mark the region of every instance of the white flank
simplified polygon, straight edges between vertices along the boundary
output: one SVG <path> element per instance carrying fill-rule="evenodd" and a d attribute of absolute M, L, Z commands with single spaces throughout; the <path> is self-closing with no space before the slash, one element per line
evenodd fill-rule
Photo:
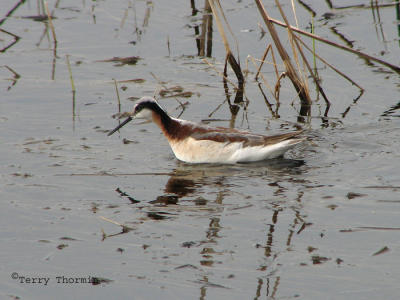
<path fill-rule="evenodd" d="M 180 142 L 171 142 L 170 145 L 175 155 L 179 160 L 190 163 L 227 163 L 232 164 L 240 162 L 251 162 L 275 158 L 283 155 L 288 150 L 298 143 L 302 141 L 302 139 L 291 139 L 283 141 L 273 145 L 264 146 L 244 147 L 242 142 L 227 143 L 223 143 L 207 140 L 197 140 L 190 137 Z"/>

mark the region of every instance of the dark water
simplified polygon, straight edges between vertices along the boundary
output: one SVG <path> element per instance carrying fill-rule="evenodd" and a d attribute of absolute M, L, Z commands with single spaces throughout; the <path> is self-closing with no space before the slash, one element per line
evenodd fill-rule
<path fill-rule="evenodd" d="M 316 51 L 364 88 L 363 96 L 357 88 L 318 62 L 318 70 L 325 92 L 332 104 L 327 115 L 325 101 L 312 90 L 313 104 L 310 117 L 299 118 L 300 105 L 289 80 L 283 79 L 277 119 L 268 109 L 254 77 L 256 70 L 249 59 L 245 95 L 249 105 L 240 104 L 236 118 L 232 117 L 221 78 L 198 54 L 196 35 L 202 24 L 204 2 L 195 2 L 199 11 L 194 15 L 189 1 L 181 1 L 172 7 L 166 1 L 69 1 L 49 2 L 58 43 L 55 51 L 51 32 L 44 22 L 31 18 L 38 15 L 37 1 L 26 1 L 1 23 L 0 84 L 0 160 L 0 240 L 1 298 L 42 299 L 66 298 L 212 299 L 396 299 L 398 295 L 400 234 L 400 163 L 399 75 L 387 68 L 317 42 Z M 155 94 L 163 89 L 179 86 L 178 92 L 192 92 L 191 98 L 178 97 L 185 109 L 172 97 L 160 99 L 161 104 L 174 116 L 196 121 L 211 119 L 211 125 L 232 126 L 264 134 L 294 130 L 297 125 L 305 128 L 308 141 L 286 155 L 285 160 L 229 166 L 217 165 L 187 165 L 177 161 L 158 129 L 152 124 L 135 124 L 124 127 L 119 134 L 107 137 L 106 132 L 118 123 L 111 116 L 119 111 L 113 78 L 117 80 L 122 112 L 130 110 L 134 102 L 129 98 Z M 299 27 L 307 31 L 314 21 L 316 34 L 365 52 L 399 66 L 399 36 L 394 6 L 377 9 L 357 7 L 341 9 L 348 1 L 335 2 L 331 9 L 328 1 L 307 1 L 316 15 L 313 21 L 309 10 L 295 1 Z M 253 1 L 223 3 L 226 15 L 239 44 L 241 65 L 245 69 L 247 55 L 259 59 L 270 42 L 268 35 L 263 37 L 258 24 L 263 22 Z M 210 62 L 222 72 L 225 50 L 214 23 Z M 1 20 L 18 2 L 7 0 L 0 6 Z M 76 91 L 74 108 L 66 56 L 70 61 Z M 104 60 L 134 56 L 141 58 L 132 65 Z M 263 74 L 271 86 L 275 84 L 273 67 L 263 66 Z M 265 3 L 271 15 L 278 18 L 276 6 Z M 285 3 L 284 8 L 292 21 L 291 6 Z M 275 102 L 262 82 L 262 87 L 271 103 Z M 92 285 L 93 278 L 98 278 L 100 284 Z M 15 38 L 4 31 L 20 37 L 13 46 Z M 228 78 L 237 82 L 232 71 Z"/>

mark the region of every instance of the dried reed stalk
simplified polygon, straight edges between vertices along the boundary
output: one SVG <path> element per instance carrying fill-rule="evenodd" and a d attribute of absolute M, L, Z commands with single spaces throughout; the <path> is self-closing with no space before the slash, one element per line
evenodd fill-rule
<path fill-rule="evenodd" d="M 50 12 L 48 8 L 48 4 L 46 0 L 45 5 L 46 12 L 48 19 L 49 23 L 52 33 L 53 38 L 55 45 L 57 44 L 57 40 L 54 26 L 52 20 L 52 18 Z"/>
<path fill-rule="evenodd" d="M 76 91 L 74 83 L 74 81 L 71 68 L 69 59 L 69 55 L 66 55 L 66 61 L 69 74 L 71 84 L 72 94 L 72 112 L 73 118 L 75 117 L 76 113 L 76 98 L 75 100 Z"/>
<path fill-rule="evenodd" d="M 270 92 L 275 98 L 276 102 L 279 102 L 279 93 L 277 93 L 277 85 L 278 85 L 280 81 L 280 77 L 278 73 L 276 71 L 277 82 L 275 85 L 275 89 L 272 88 L 266 79 L 260 71 L 263 64 L 265 60 L 266 56 L 265 54 L 269 51 L 267 50 L 270 49 L 272 50 L 272 46 L 270 45 L 269 45 L 262 58 L 260 66 L 258 66 L 258 70 L 256 79 L 254 80 L 258 81 L 258 77 L 262 77 L 261 78 L 264 84 Z M 248 56 L 248 59 L 250 59 L 254 66 L 257 67 L 256 61 L 252 56 Z M 276 67 L 276 63 L 274 63 L 274 67 Z"/>
<path fill-rule="evenodd" d="M 121 104 L 119 92 L 117 82 L 115 79 L 113 79 L 115 87 L 116 95 L 117 95 L 118 107 L 118 112 L 121 113 Z"/>
<path fill-rule="evenodd" d="M 14 6 L 14 7 L 10 9 L 12 10 L 9 10 L 7 14 L 5 14 L 3 18 L 0 21 L 0 27 L 6 20 L 10 19 L 9 18 L 19 7 L 20 6 L 25 3 L 26 0 L 19 0 Z M 3 7 L 4 9 L 4 6 Z"/>
<path fill-rule="evenodd" d="M 122 233 L 126 233 L 134 229 L 132 228 L 127 226 L 119 223 L 103 216 L 99 216 L 99 218 L 105 221 L 121 227 L 122 229 Z M 103 230 L 103 237 L 109 237 L 114 235 L 106 235 Z M 118 234 L 113 234 L 116 235 Z"/>
<path fill-rule="evenodd" d="M 204 57 L 202 60 L 206 63 L 212 68 L 216 71 L 216 73 L 224 79 L 228 81 L 236 90 L 239 89 L 237 85 L 228 78 L 227 79 L 226 75 L 221 72 L 211 63 L 206 59 Z"/>
<path fill-rule="evenodd" d="M 298 73 L 294 67 L 288 54 L 284 48 L 274 27 L 263 5 L 260 0 L 255 0 L 258 8 L 270 33 L 271 36 L 284 64 L 286 69 L 286 74 L 290 79 L 298 94 L 302 104 L 302 106 L 311 105 L 311 100 L 307 86 L 305 82 L 302 77 L 300 77 Z"/>
<path fill-rule="evenodd" d="M 277 78 L 279 77 L 278 68 L 277 70 L 277 65 L 274 54 L 273 49 L 271 45 L 268 45 L 265 51 L 261 60 L 261 62 L 257 70 L 255 78 L 256 82 L 258 79 L 258 77 L 260 74 L 261 69 L 265 61 L 266 57 L 267 56 L 269 51 L 271 50 L 272 60 L 273 58 L 273 64 L 275 72 Z"/>
<path fill-rule="evenodd" d="M 69 74 L 71 85 L 72 91 L 74 92 L 76 91 L 74 83 L 74 78 L 73 80 L 72 72 L 69 59 L 69 55 L 67 53 L 66 57 L 66 61 Z"/>
<path fill-rule="evenodd" d="M 296 53 L 296 50 L 293 45 L 294 43 L 302 58 L 303 62 L 307 68 L 309 73 L 310 73 L 313 78 L 316 85 L 319 91 L 323 97 L 327 105 L 328 110 L 330 106 L 330 102 L 327 98 L 322 88 L 319 83 L 319 80 L 317 79 L 308 62 L 298 42 L 298 38 L 293 33 L 286 17 L 280 5 L 278 0 L 275 0 L 276 3 L 278 7 L 282 17 L 284 20 L 287 26 L 288 31 L 294 54 Z M 304 81 L 305 85 L 307 82 L 305 79 Z M 296 60 L 297 62 L 297 56 L 295 56 Z"/>
<path fill-rule="evenodd" d="M 296 39 L 308 50 L 313 53 L 313 55 L 321 61 L 326 65 L 343 77 L 357 87 L 362 91 L 364 91 L 364 89 L 353 80 L 345 74 L 336 68 L 332 65 L 327 62 L 327 61 L 317 54 L 316 54 L 314 50 L 307 46 L 300 38 L 296 36 Z"/>
<path fill-rule="evenodd" d="M 240 65 L 237 61 L 233 55 L 231 50 L 229 44 L 224 28 L 221 21 L 221 15 L 233 37 L 232 31 L 226 19 L 221 6 L 218 0 L 208 0 L 214 17 L 217 25 L 217 27 L 223 41 L 226 51 L 226 60 L 230 65 L 236 76 L 238 80 L 238 92 L 236 97 L 235 102 L 243 101 L 243 97 L 244 77 Z M 219 10 L 217 10 L 217 5 Z M 226 78 L 226 73 L 225 76 Z"/>
<path fill-rule="evenodd" d="M 293 31 L 309 37 L 315 39 L 319 41 L 327 44 L 341 49 L 352 53 L 358 55 L 363 58 L 373 61 L 386 66 L 394 71 L 398 73 L 400 73 L 400 66 L 397 66 L 380 59 L 369 55 L 360 51 L 341 45 L 323 38 L 319 36 L 302 30 L 292 26 L 289 27 Z M 272 18 L 269 18 L 269 21 L 279 26 L 287 28 L 287 24 Z M 257 3 L 260 0 L 256 0 Z"/>
<path fill-rule="evenodd" d="M 10 32 L 0 28 L 0 32 L 2 32 L 11 36 L 14 38 L 14 41 L 13 41 L 6 46 L 4 48 L 0 49 L 0 53 L 1 53 L 5 52 L 20 40 L 20 37 Z"/>

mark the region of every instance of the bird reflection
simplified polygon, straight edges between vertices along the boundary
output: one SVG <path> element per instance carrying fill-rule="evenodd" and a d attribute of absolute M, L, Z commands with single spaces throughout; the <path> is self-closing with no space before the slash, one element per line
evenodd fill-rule
<path fill-rule="evenodd" d="M 281 173 L 300 172 L 296 169 L 305 164 L 303 160 L 283 159 L 274 159 L 259 162 L 230 165 L 224 165 L 202 164 L 197 165 L 187 164 L 181 162 L 177 162 L 177 167 L 171 174 L 166 184 L 164 191 L 167 194 L 176 196 L 179 198 L 195 195 L 197 190 L 205 186 L 212 186 L 223 187 L 229 184 L 229 178 L 236 175 L 239 175 L 245 172 L 248 173 L 250 177 L 255 177 L 267 174 L 276 175 L 283 174 Z"/>
<path fill-rule="evenodd" d="M 297 175 L 305 171 L 303 160 L 283 159 L 275 159 L 252 163 L 228 165 L 204 164 L 187 164 L 177 161 L 175 169 L 170 173 L 162 194 L 152 201 L 147 201 L 150 206 L 146 206 L 147 216 L 150 219 L 165 222 L 176 217 L 183 211 L 207 213 L 204 217 L 208 220 L 201 238 L 197 240 L 191 240 L 183 242 L 181 247 L 198 247 L 198 268 L 202 278 L 194 282 L 199 283 L 199 299 L 206 299 L 208 289 L 216 287 L 221 288 L 228 288 L 228 287 L 215 282 L 213 277 L 203 272 L 201 268 L 211 268 L 223 263 L 223 257 L 228 251 L 220 248 L 221 239 L 226 239 L 226 234 L 223 230 L 225 225 L 225 216 L 222 212 L 224 208 L 224 197 L 232 195 L 226 191 L 230 191 L 235 183 L 234 177 L 239 178 L 246 178 L 246 182 L 254 178 L 267 178 L 267 188 L 275 191 L 274 195 L 280 195 L 287 191 L 282 181 L 299 180 Z M 283 218 L 280 214 L 285 208 L 278 203 L 272 203 L 270 221 L 264 225 L 265 239 L 255 246 L 262 249 L 258 258 L 260 262 L 256 269 L 258 273 L 255 284 L 254 299 L 260 299 L 262 295 L 274 300 L 278 294 L 281 278 L 275 274 L 276 269 L 268 263 L 277 259 L 283 248 L 291 248 L 293 235 L 299 235 L 310 223 L 306 223 L 302 216 L 301 209 L 294 207 L 290 209 L 293 213 L 293 219 L 289 218 L 289 225 L 286 211 Z M 200 197 L 204 192 L 205 187 L 214 191 L 215 199 L 207 200 Z M 282 228 L 288 228 L 287 236 L 283 238 L 276 232 L 282 232 Z M 303 192 L 299 190 L 296 201 L 302 203 Z M 227 278 L 234 278 L 236 274 L 232 272 Z M 119 194 L 126 197 L 128 195 L 119 190 Z M 189 200 L 194 205 L 186 205 Z"/>

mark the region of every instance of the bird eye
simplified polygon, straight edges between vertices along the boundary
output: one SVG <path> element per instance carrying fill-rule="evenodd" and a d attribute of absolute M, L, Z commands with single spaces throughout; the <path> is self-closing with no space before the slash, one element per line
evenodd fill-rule
<path fill-rule="evenodd" d="M 140 104 L 136 106 L 135 111 L 136 112 L 138 112 L 142 110 L 143 106 Z"/>

